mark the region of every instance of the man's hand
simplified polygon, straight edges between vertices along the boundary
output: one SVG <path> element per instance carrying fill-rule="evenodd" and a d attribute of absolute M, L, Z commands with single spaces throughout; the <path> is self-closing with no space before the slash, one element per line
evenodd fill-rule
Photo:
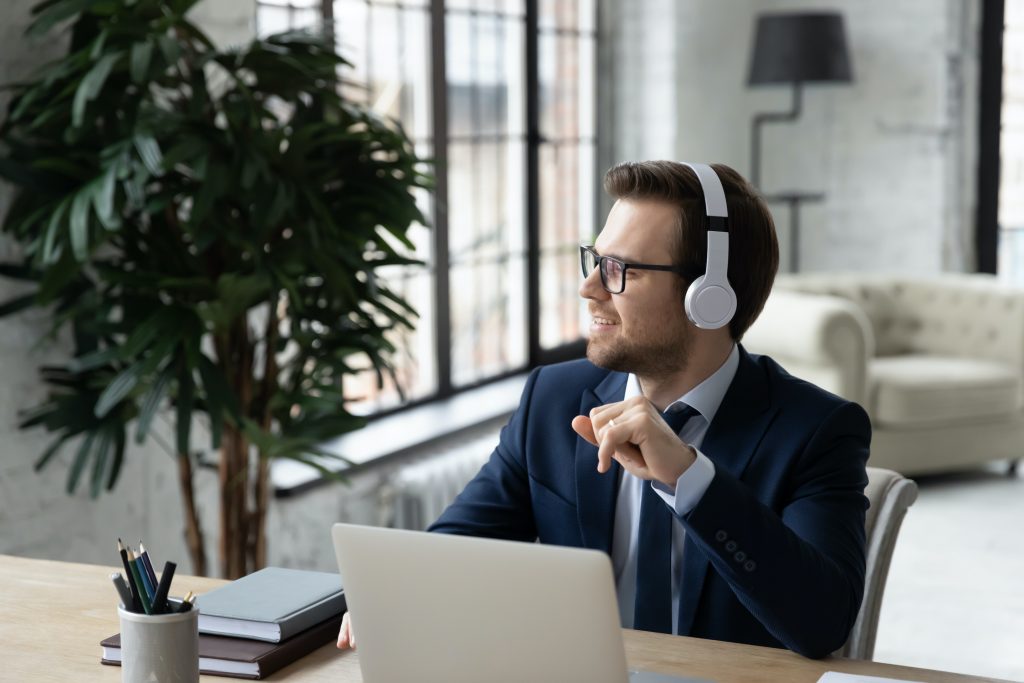
<path fill-rule="evenodd" d="M 356 645 L 351 624 L 350 613 L 346 612 L 343 616 L 336 647 L 340 649 L 356 648 Z"/>
<path fill-rule="evenodd" d="M 639 478 L 658 481 L 673 489 L 679 476 L 696 460 L 696 452 L 679 438 L 665 422 L 655 407 L 644 397 L 638 396 L 621 402 L 608 404 L 592 409 L 589 416 L 579 415 L 572 420 L 572 427 L 579 435 L 598 448 L 598 472 L 605 473 L 610 469 L 612 457 L 628 472 Z"/>

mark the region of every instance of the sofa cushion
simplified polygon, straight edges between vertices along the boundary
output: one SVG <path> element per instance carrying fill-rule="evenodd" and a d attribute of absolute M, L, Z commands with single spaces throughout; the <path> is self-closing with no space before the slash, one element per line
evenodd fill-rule
<path fill-rule="evenodd" d="M 898 426 L 915 426 L 992 417 L 1003 417 L 1022 410 L 1021 374 L 1011 366 L 1000 362 L 943 356 L 911 354 L 893 357 L 875 358 L 868 362 L 868 410 L 875 425 Z"/>

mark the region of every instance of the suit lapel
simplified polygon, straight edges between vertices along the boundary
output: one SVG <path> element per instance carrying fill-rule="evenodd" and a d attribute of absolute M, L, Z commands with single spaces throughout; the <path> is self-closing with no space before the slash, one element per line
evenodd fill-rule
<path fill-rule="evenodd" d="M 616 501 L 618 488 L 620 466 L 613 461 L 611 470 L 603 474 L 597 472 L 597 448 L 581 437 L 576 437 L 575 468 L 578 518 L 584 547 L 600 550 L 610 554 Z M 621 401 L 624 395 L 627 374 L 612 372 L 593 390 L 587 390 L 581 399 L 579 415 L 588 415 L 591 409 L 612 402 Z"/>
<path fill-rule="evenodd" d="M 748 353 L 739 346 L 740 359 L 736 374 L 706 434 L 700 450 L 715 464 L 716 470 L 724 470 L 737 479 L 741 477 L 777 410 L 771 404 L 770 387 L 762 369 L 750 358 Z M 678 626 L 680 635 L 689 635 L 692 628 L 697 606 L 709 565 L 707 557 L 688 534 L 685 541 L 683 560 L 683 582 Z"/>
<path fill-rule="evenodd" d="M 705 436 L 701 449 L 715 464 L 717 468 L 724 468 L 736 478 L 740 478 L 776 411 L 771 409 L 770 387 L 762 369 L 752 360 L 741 345 L 739 349 L 740 356 L 736 374 Z"/>

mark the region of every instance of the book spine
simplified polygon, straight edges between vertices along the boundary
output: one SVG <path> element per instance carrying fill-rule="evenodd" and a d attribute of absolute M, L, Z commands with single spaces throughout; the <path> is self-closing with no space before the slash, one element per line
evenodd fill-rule
<path fill-rule="evenodd" d="M 293 635 L 334 616 L 344 613 L 347 608 L 344 592 L 311 606 L 305 610 L 293 614 L 280 622 L 281 640 L 285 640 Z"/>
<path fill-rule="evenodd" d="M 284 667 L 324 645 L 331 642 L 336 638 L 341 622 L 341 616 L 335 616 L 328 621 L 297 634 L 263 657 L 256 659 L 260 677 L 267 677 Z"/>

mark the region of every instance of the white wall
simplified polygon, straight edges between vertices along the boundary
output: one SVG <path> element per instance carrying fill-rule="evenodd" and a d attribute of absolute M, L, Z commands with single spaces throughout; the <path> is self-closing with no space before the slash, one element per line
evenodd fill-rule
<path fill-rule="evenodd" d="M 678 49 L 677 16 L 687 4 L 669 0 L 643 0 L 635 2 L 610 3 L 609 24 L 615 40 L 608 48 L 612 54 L 611 82 L 616 94 L 614 112 L 614 143 L 618 151 L 629 150 L 634 159 L 661 158 L 676 146 L 679 116 L 676 93 L 680 87 L 679 80 L 683 67 L 675 57 Z M 598 78 L 599 83 L 608 83 L 605 79 Z"/>
<path fill-rule="evenodd" d="M 771 0 L 687 0 L 675 4 L 661 0 L 640 0 L 626 4 L 605 3 L 603 9 L 618 19 L 612 45 L 618 66 L 611 124 L 614 140 L 609 161 L 663 157 L 724 162 L 750 176 L 750 123 L 754 113 L 789 109 L 792 89 L 786 86 L 746 87 L 756 14 L 760 12 L 834 9 L 844 13 L 854 75 L 851 86 L 805 86 L 803 113 L 797 122 L 765 125 L 762 137 L 762 188 L 767 194 L 789 190 L 827 193 L 825 204 L 805 204 L 801 212 L 801 270 L 901 270 L 908 271 L 971 270 L 976 171 L 978 36 L 981 4 L 967 0 L 862 0 L 858 2 Z M 782 270 L 788 269 L 789 217 L 785 206 L 773 205 L 782 251 Z"/>

